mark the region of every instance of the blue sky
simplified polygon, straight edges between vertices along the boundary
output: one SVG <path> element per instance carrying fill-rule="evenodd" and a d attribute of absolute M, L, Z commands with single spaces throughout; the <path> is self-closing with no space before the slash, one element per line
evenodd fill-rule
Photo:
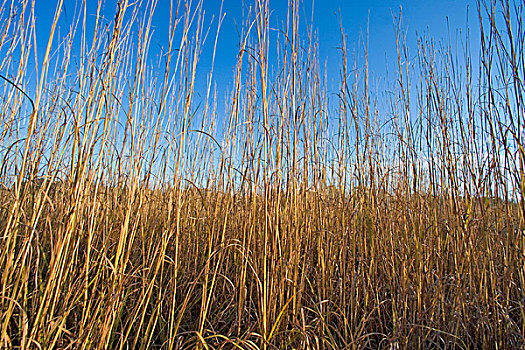
<path fill-rule="evenodd" d="M 304 33 L 311 17 L 313 5 L 313 26 L 318 32 L 321 63 L 327 62 L 329 69 L 329 80 L 336 82 L 339 77 L 340 48 L 341 40 L 339 24 L 340 19 L 347 37 L 347 45 L 351 58 L 354 51 L 366 36 L 367 22 L 369 20 L 369 59 L 372 76 L 376 80 L 383 79 L 388 65 L 390 74 L 395 73 L 396 53 L 393 18 L 402 9 L 404 26 L 407 32 L 407 43 L 412 55 L 416 53 L 416 35 L 428 34 L 438 40 L 448 40 L 449 30 L 454 37 L 458 30 L 464 31 L 468 22 L 470 28 L 472 41 L 476 42 L 478 38 L 476 4 L 474 0 L 432 0 L 387 0 L 365 1 L 323 0 L 306 0 L 301 2 L 301 10 L 304 14 L 300 24 Z M 225 0 L 223 6 L 225 17 L 221 30 L 215 65 L 215 78 L 226 90 L 225 81 L 230 87 L 237 55 L 239 38 L 237 28 L 242 25 L 243 12 L 255 1 L 245 0 Z M 35 13 L 36 12 L 39 53 L 43 53 L 57 0 L 36 0 Z M 159 0 L 154 20 L 155 31 L 152 43 L 154 47 L 167 46 L 170 0 Z M 275 0 L 270 2 L 272 26 L 276 27 L 286 19 L 287 0 Z M 65 30 L 75 11 L 77 0 L 66 0 L 64 3 L 65 11 L 59 22 L 59 26 Z M 211 50 L 213 46 L 213 35 L 210 35 L 200 62 L 200 72 L 207 72 L 211 64 Z M 210 22 L 215 14 L 215 22 L 221 6 L 220 0 L 204 0 L 203 7 Z M 116 7 L 116 0 L 105 0 L 104 15 L 110 22 Z M 88 12 L 95 14 L 97 0 L 88 0 Z M 204 83 L 205 74 L 198 78 Z"/>

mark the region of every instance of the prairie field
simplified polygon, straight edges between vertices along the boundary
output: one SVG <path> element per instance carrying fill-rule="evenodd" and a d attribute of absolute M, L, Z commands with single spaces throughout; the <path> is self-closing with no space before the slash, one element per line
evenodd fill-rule
<path fill-rule="evenodd" d="M 84 3 L 75 14 L 65 12 L 60 0 L 43 46 L 33 2 L 25 0 L 1 1 L 0 20 L 0 349 L 525 349 L 525 43 L 524 2 L 478 1 L 476 29 L 480 35 L 465 35 L 456 42 L 438 42 L 426 34 L 408 49 L 402 13 L 393 13 L 393 38 L 398 51 L 386 85 L 370 78 L 367 32 L 358 46 L 348 43 L 342 26 L 336 77 L 331 75 L 318 50 L 322 36 L 308 21 L 298 1 L 288 1 L 287 20 L 277 29 L 270 25 L 273 2 L 254 0 L 239 21 L 237 62 L 232 68 L 230 86 L 215 78 L 213 64 L 224 15 L 218 12 L 212 21 L 200 1 L 182 0 L 172 2 L 169 28 L 154 28 L 155 2 L 118 1 L 110 21 L 88 14 Z M 154 31 L 165 33 L 167 42 L 161 53 L 151 38 Z M 213 63 L 203 71 L 199 59 L 206 53 Z"/>

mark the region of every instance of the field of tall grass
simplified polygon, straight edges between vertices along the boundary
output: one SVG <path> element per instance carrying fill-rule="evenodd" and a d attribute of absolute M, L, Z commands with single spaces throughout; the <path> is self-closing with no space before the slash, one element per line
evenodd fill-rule
<path fill-rule="evenodd" d="M 271 30 L 269 0 L 255 0 L 241 24 L 237 66 L 232 68 L 233 84 L 225 103 L 214 82 L 213 69 L 208 71 L 208 85 L 196 83 L 203 48 L 216 47 L 223 16 L 218 13 L 211 25 L 205 18 L 202 2 L 173 2 L 168 43 L 160 60 L 150 55 L 154 3 L 119 0 L 111 23 L 89 15 L 85 9 L 69 20 L 70 28 L 57 30 L 63 4 L 59 1 L 47 47 L 36 47 L 36 18 L 31 1 L 2 1 L 0 24 L 0 348 L 43 349 L 189 349 L 415 349 L 525 349 L 525 117 L 524 4 L 495 0 L 478 4 L 480 38 L 463 38 L 457 46 L 421 36 L 416 49 L 409 52 L 400 16 L 394 17 L 398 67 L 384 92 L 370 81 L 365 34 L 361 51 L 351 57 L 342 27 L 338 90 L 329 92 L 327 70 L 318 52 L 318 34 L 304 23 L 298 2 L 289 2 L 287 20 L 278 31 Z"/>

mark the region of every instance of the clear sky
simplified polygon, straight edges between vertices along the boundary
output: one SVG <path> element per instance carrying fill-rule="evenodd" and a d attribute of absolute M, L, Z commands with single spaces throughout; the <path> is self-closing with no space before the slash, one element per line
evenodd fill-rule
<path fill-rule="evenodd" d="M 303 0 L 300 5 L 304 14 L 300 25 L 306 34 L 306 24 L 310 21 L 313 5 L 313 26 L 318 32 L 321 63 L 328 62 L 330 80 L 334 81 L 334 89 L 339 76 L 340 48 L 341 40 L 339 24 L 339 18 L 347 35 L 347 45 L 351 57 L 360 40 L 366 37 L 367 21 L 369 21 L 369 59 L 372 78 L 377 81 L 384 78 L 387 64 L 390 72 L 395 73 L 396 51 L 393 18 L 402 9 L 403 21 L 407 34 L 407 43 L 412 56 L 417 52 L 416 35 L 428 34 L 438 40 L 449 40 L 449 31 L 454 38 L 459 29 L 463 34 L 468 23 L 470 28 L 473 49 L 477 51 L 477 43 L 479 37 L 476 0 L 380 0 L 370 1 L 338 0 Z M 255 2 L 250 0 L 224 0 L 223 9 L 225 16 L 220 35 L 215 65 L 215 80 L 223 86 L 218 89 L 228 90 L 231 85 L 238 49 L 239 38 L 237 28 L 242 22 L 243 14 L 249 5 Z M 44 50 L 57 0 L 36 0 L 35 13 L 36 11 L 39 54 Z M 170 0 L 158 0 L 154 22 L 155 33 L 153 37 L 152 46 L 167 46 L 167 35 L 169 20 Z M 286 19 L 287 0 L 270 0 L 271 16 L 271 25 L 276 27 Z M 204 82 L 211 63 L 211 50 L 213 46 L 213 34 L 208 39 L 200 64 L 200 81 Z M 65 11 L 58 24 L 62 30 L 66 29 L 79 3 L 75 0 L 66 0 L 64 3 Z M 221 6 L 221 0 L 204 0 L 203 5 L 207 18 L 211 21 L 213 15 L 217 16 Z M 105 0 L 104 16 L 111 22 L 116 6 L 117 0 Z M 88 0 L 88 13 L 95 15 L 97 0 Z"/>

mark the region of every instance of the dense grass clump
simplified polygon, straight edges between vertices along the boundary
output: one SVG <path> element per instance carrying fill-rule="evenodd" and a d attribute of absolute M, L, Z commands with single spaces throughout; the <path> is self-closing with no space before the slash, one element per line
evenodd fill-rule
<path fill-rule="evenodd" d="M 396 78 L 385 95 L 370 86 L 366 51 L 349 64 L 344 32 L 341 41 L 341 79 L 336 98 L 331 98 L 319 59 L 314 31 L 300 31 L 297 2 L 289 2 L 288 20 L 279 31 L 270 31 L 269 1 L 256 1 L 246 18 L 227 106 L 220 107 L 211 70 L 207 87 L 196 83 L 198 61 L 206 42 L 216 44 L 223 16 L 208 26 L 200 3 L 174 3 L 167 47 L 157 65 L 149 54 L 154 6 L 120 1 L 110 24 L 81 10 L 65 33 L 56 29 L 62 6 L 59 2 L 47 48 L 34 55 L 35 19 L 31 4 L 23 0 L 1 7 L 0 72 L 3 83 L 0 88 L 0 347 L 7 348 L 319 349 L 476 348 L 516 349 L 525 347 L 525 249 L 524 54 L 523 6 L 503 1 L 479 4 L 479 60 L 473 60 L 468 40 L 459 52 L 422 37 L 419 42 L 415 65 L 402 64 L 409 56 L 400 24 L 396 34 L 399 64 Z"/>

